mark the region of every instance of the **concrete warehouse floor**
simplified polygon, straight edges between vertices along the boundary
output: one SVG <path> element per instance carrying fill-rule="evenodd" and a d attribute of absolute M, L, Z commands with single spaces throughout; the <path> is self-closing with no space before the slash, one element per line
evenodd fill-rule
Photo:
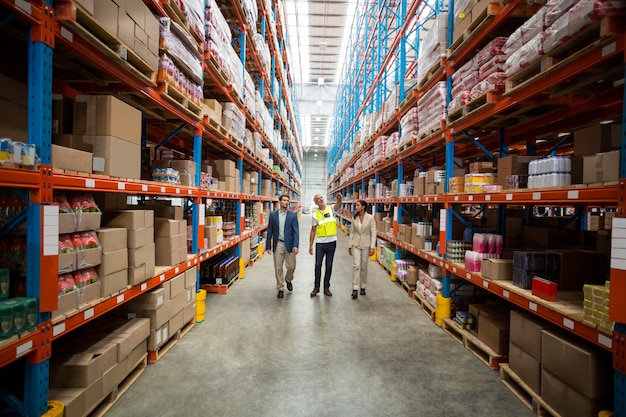
<path fill-rule="evenodd" d="M 149 365 L 146 371 L 107 413 L 107 417 L 208 416 L 228 417 L 297 416 L 416 416 L 483 417 L 487 416 L 528 417 L 534 415 L 498 379 L 498 372 L 491 370 L 427 318 L 407 295 L 376 262 L 370 262 L 367 295 L 354 300 L 350 299 L 352 262 L 347 250 L 347 236 L 340 232 L 331 283 L 332 297 L 321 295 L 310 299 L 314 276 L 314 257 L 308 254 L 308 240 L 311 222 L 310 217 L 304 214 L 300 220 L 300 248 L 292 293 L 285 291 L 284 299 L 277 299 L 272 257 L 267 254 L 245 271 L 245 278 L 237 283 L 227 295 L 208 294 L 206 318 L 182 339 L 156 365 Z"/>

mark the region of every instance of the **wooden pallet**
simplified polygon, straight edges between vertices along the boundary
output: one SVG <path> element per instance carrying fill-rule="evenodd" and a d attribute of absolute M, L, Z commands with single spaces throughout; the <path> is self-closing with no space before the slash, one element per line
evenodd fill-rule
<path fill-rule="evenodd" d="M 86 414 L 92 417 L 103 417 L 117 401 L 137 380 L 143 373 L 146 370 L 147 366 L 146 360 L 148 355 L 144 354 L 141 359 L 137 362 L 128 376 L 109 393 L 105 397 L 102 401 L 92 407 Z"/>
<path fill-rule="evenodd" d="M 148 63 L 130 48 L 125 45 L 121 40 L 111 33 L 105 28 L 89 13 L 78 4 L 74 3 L 75 16 L 70 18 L 65 16 L 58 16 L 59 21 L 93 46 L 98 50 L 139 78 L 143 80 L 148 85 L 153 85 L 155 80 L 156 74 L 155 69 L 151 67 Z"/>
<path fill-rule="evenodd" d="M 462 341 L 463 346 L 475 355 L 482 362 L 492 369 L 496 370 L 500 368 L 500 364 L 508 361 L 508 356 L 495 353 L 494 351 L 479 339 L 476 335 L 469 331 L 458 328 L 451 319 L 444 319 L 442 322 L 442 327 L 447 334 L 454 338 L 458 342 Z"/>
<path fill-rule="evenodd" d="M 409 297 L 413 297 L 413 294 L 416 288 L 416 286 L 414 285 L 409 285 L 408 282 L 404 281 L 399 281 L 402 287 L 407 293 Z"/>
<path fill-rule="evenodd" d="M 443 70 L 444 66 L 442 66 L 442 61 L 444 60 L 439 60 L 439 62 L 431 68 L 429 70 L 424 76 L 418 85 L 418 89 L 421 91 L 429 82 L 432 78 L 436 76 L 439 72 Z"/>
<path fill-rule="evenodd" d="M 526 67 L 508 77 L 508 78 L 505 82 L 505 92 L 509 93 L 523 83 L 538 75 L 541 71 L 542 62 L 542 58 L 538 57 Z"/>
<path fill-rule="evenodd" d="M 187 323 L 180 329 L 168 339 L 168 341 L 155 351 L 148 351 L 148 363 L 153 364 L 159 361 L 162 357 L 164 355 L 172 349 L 178 342 L 183 337 L 195 326 L 195 315 L 192 320 Z"/>
<path fill-rule="evenodd" d="M 525 405 L 537 416 L 541 416 L 560 417 L 560 415 L 544 402 L 538 393 L 534 392 L 524 381 L 511 370 L 508 363 L 502 363 L 500 366 L 500 379 L 505 386 Z"/>
<path fill-rule="evenodd" d="M 451 113 L 447 117 L 447 122 L 450 123 L 455 122 L 469 116 L 478 111 L 482 111 L 486 108 L 495 104 L 502 98 L 502 92 L 493 90 L 492 91 L 488 91 Z"/>
<path fill-rule="evenodd" d="M 208 117 L 206 125 L 210 126 L 225 140 L 227 140 L 229 136 L 229 132 L 222 125 L 216 121 Z"/>
<path fill-rule="evenodd" d="M 234 286 L 240 279 L 239 274 L 232 278 L 228 284 L 206 284 L 202 285 L 203 289 L 210 293 L 227 294 Z"/>
<path fill-rule="evenodd" d="M 173 102 L 192 114 L 197 117 L 202 117 L 202 113 L 203 109 L 170 84 L 160 81 L 158 84 L 158 91 L 171 102 Z"/>
<path fill-rule="evenodd" d="M 194 31 L 185 15 L 178 5 L 176 1 L 162 1 L 161 4 L 167 13 L 167 15 L 171 18 L 182 27 L 199 43 L 204 42 L 204 33 L 200 34 Z"/>
<path fill-rule="evenodd" d="M 434 307 L 417 292 L 419 291 L 413 291 L 412 297 L 414 302 L 415 302 L 429 319 L 434 322 L 435 320 L 435 307 Z"/>

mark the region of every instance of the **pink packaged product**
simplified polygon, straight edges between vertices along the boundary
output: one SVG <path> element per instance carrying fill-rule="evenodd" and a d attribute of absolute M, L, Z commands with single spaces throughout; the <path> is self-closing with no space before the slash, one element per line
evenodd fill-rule
<path fill-rule="evenodd" d="M 503 48 L 508 38 L 506 37 L 496 37 L 483 48 L 476 56 L 476 63 L 478 67 L 483 65 L 494 57 L 500 55 L 504 55 Z"/>

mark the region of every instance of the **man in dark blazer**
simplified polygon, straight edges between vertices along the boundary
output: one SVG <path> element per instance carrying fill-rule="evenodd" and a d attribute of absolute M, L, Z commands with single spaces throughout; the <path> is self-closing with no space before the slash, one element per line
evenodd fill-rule
<path fill-rule="evenodd" d="M 267 235 L 267 252 L 273 255 L 275 269 L 277 297 L 283 299 L 285 280 L 288 291 L 293 291 L 292 279 L 296 266 L 296 256 L 298 252 L 299 242 L 299 227 L 297 214 L 289 210 L 289 203 L 290 199 L 288 195 L 281 195 L 279 199 L 279 209 L 270 214 Z M 283 268 L 284 263 L 287 269 L 285 274 Z"/>

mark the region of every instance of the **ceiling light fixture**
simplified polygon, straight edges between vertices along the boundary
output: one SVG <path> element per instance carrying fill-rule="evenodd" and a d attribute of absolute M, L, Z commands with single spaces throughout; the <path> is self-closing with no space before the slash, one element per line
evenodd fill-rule
<path fill-rule="evenodd" d="M 318 84 L 318 86 L 323 86 L 325 83 L 325 79 L 323 77 L 319 77 L 317 82 Z"/>
<path fill-rule="evenodd" d="M 323 103 L 322 104 L 322 100 L 317 100 L 317 106 L 321 107 Z"/>

